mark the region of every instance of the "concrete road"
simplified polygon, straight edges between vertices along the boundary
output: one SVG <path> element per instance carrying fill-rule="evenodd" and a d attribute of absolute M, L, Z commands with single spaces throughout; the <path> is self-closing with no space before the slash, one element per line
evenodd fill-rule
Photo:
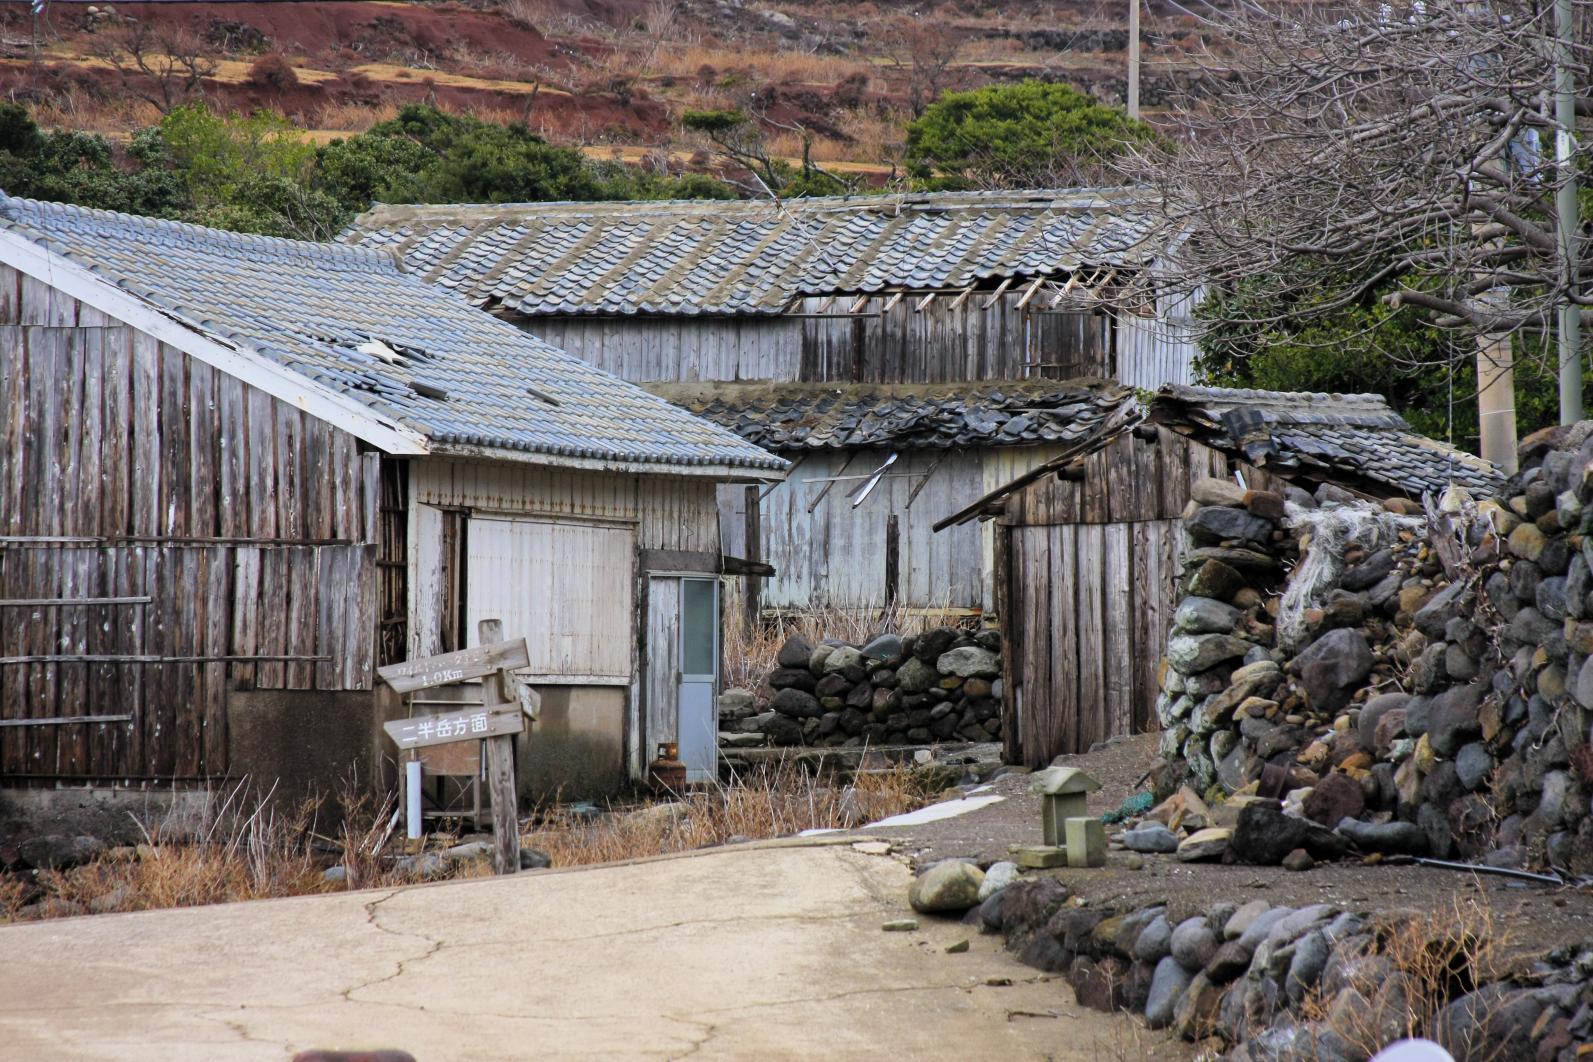
<path fill-rule="evenodd" d="M 1021 966 L 1001 951 L 999 941 L 952 922 L 926 921 L 917 933 L 882 933 L 880 923 L 904 915 L 908 871 L 899 860 L 833 844 L 735 848 L 640 863 L 317 897 L 81 918 L 0 928 L 0 1057 L 24 1059 L 281 1059 L 308 1048 L 402 1047 L 421 1060 L 532 1058 L 835 1058 L 1062 1059 L 1147 1057 L 1155 1042 L 1128 1020 L 1077 1008 L 1066 983 Z M 945 954 L 946 944 L 969 938 L 969 953 Z"/>

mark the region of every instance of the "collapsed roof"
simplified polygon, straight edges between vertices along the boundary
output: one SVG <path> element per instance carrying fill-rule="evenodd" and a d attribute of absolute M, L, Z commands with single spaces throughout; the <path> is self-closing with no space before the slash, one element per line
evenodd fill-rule
<path fill-rule="evenodd" d="M 1133 391 L 1110 380 L 1084 379 L 1067 381 L 1036 380 L 964 385 L 785 384 L 647 384 L 649 390 L 767 449 L 794 457 L 795 452 L 877 447 L 904 450 L 939 450 L 972 447 L 1077 443 L 1097 432 L 1113 413 L 1133 401 Z"/>
<path fill-rule="evenodd" d="M 1482 496 L 1493 493 L 1505 479 L 1497 467 L 1484 459 L 1415 432 L 1381 395 L 1287 392 L 1170 385 L 1160 390 L 1150 409 L 1152 419 L 1280 476 L 1330 482 L 1374 495 L 1419 498 L 1426 493 L 1438 494 L 1454 483 Z"/>
<path fill-rule="evenodd" d="M 355 220 L 339 239 L 353 245 L 394 249 L 409 271 L 477 305 L 523 315 L 775 315 L 803 296 L 962 289 L 1001 279 L 1067 275 L 1083 269 L 1141 269 L 1158 255 L 1148 214 L 1135 205 L 1142 192 L 1131 189 L 1070 189 L 1015 192 L 926 193 L 766 201 L 696 201 L 375 207 Z"/>

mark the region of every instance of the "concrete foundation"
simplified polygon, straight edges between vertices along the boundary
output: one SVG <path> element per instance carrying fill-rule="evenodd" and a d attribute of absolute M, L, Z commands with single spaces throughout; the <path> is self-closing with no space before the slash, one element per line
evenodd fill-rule
<path fill-rule="evenodd" d="M 518 783 L 522 802 L 531 804 L 611 797 L 628 788 L 624 751 L 627 690 L 622 687 L 539 686 L 542 699 L 540 720 L 517 738 Z"/>
<path fill-rule="evenodd" d="M 381 792 L 395 784 L 393 748 L 380 723 L 404 714 L 399 699 L 383 687 L 375 691 L 329 692 L 283 690 L 231 692 L 228 701 L 228 745 L 230 774 L 235 778 L 245 777 L 262 790 L 275 785 L 277 796 L 292 800 L 311 795 L 334 793 L 349 782 Z"/>

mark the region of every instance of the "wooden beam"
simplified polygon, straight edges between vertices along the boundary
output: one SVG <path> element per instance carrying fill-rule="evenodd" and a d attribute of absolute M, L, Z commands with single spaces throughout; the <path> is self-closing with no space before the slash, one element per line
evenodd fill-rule
<path fill-rule="evenodd" d="M 102 715 L 88 715 L 72 717 L 56 717 L 0 720 L 0 727 L 52 726 L 78 724 L 99 724 L 129 722 L 134 718 L 129 714 L 106 714 Z"/>
<path fill-rule="evenodd" d="M 818 494 L 807 506 L 806 513 L 812 514 L 840 476 L 827 478 L 823 487 Z M 860 451 L 853 451 L 843 464 L 840 471 L 843 475 Z"/>
<path fill-rule="evenodd" d="M 881 313 L 887 313 L 902 301 L 906 293 L 905 291 L 898 290 L 888 299 L 882 308 Z"/>
<path fill-rule="evenodd" d="M 0 600 L 0 607 L 33 607 L 120 604 L 144 604 L 152 602 L 153 598 L 149 596 L 130 596 L 126 597 L 53 598 L 13 599 Z"/>
<path fill-rule="evenodd" d="M 924 311 L 932 302 L 937 296 L 938 292 L 931 292 L 918 301 L 913 309 L 915 313 Z"/>
<path fill-rule="evenodd" d="M 905 502 L 904 509 L 910 510 L 913 502 L 946 457 L 952 452 L 949 448 L 941 451 L 930 465 L 924 472 L 918 482 L 914 485 Z"/>
<path fill-rule="evenodd" d="M 954 311 L 962 306 L 974 292 L 975 286 L 971 285 L 957 295 L 948 306 L 948 310 Z"/>
<path fill-rule="evenodd" d="M 490 795 L 494 840 L 493 862 L 495 874 L 517 874 L 520 869 L 520 845 L 514 763 L 514 736 L 500 735 L 486 739 L 487 782 Z M 506 668 L 487 678 L 483 685 L 484 700 L 506 705 L 515 703 L 514 679 Z M 503 641 L 503 625 L 500 619 L 484 619 L 478 623 L 478 639 L 481 645 L 490 646 Z"/>
<path fill-rule="evenodd" d="M 1040 288 L 1047 278 L 1043 276 L 1036 278 L 1023 294 L 1016 306 L 1017 309 L 1023 309 L 1038 292 Z"/>
<path fill-rule="evenodd" d="M 1013 278 L 1009 276 L 1004 278 L 989 298 L 984 301 L 981 308 L 987 310 L 993 307 L 999 300 L 1011 284 Z"/>
<path fill-rule="evenodd" d="M 888 609 L 894 607 L 899 599 L 900 555 L 900 544 L 899 521 L 897 514 L 892 513 L 887 516 L 885 539 L 885 602 Z"/>
<path fill-rule="evenodd" d="M 850 306 L 847 312 L 848 314 L 856 313 L 864 307 L 873 296 L 871 293 L 864 293 Z"/>

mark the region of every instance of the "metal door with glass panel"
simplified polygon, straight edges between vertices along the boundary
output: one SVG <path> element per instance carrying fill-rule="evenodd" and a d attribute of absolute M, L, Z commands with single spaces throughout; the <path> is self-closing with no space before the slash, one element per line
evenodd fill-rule
<path fill-rule="evenodd" d="M 718 672 L 719 636 L 718 582 L 713 579 L 682 578 L 681 582 L 680 635 L 678 702 L 678 731 L 679 757 L 686 764 L 688 781 L 706 781 L 716 777 L 717 725 L 716 689 Z"/>
<path fill-rule="evenodd" d="M 647 686 L 647 761 L 657 752 L 656 745 L 673 740 L 678 746 L 678 757 L 686 764 L 688 781 L 709 781 L 717 774 L 717 679 L 719 660 L 719 608 L 716 578 L 654 574 L 649 581 L 649 612 Z"/>

